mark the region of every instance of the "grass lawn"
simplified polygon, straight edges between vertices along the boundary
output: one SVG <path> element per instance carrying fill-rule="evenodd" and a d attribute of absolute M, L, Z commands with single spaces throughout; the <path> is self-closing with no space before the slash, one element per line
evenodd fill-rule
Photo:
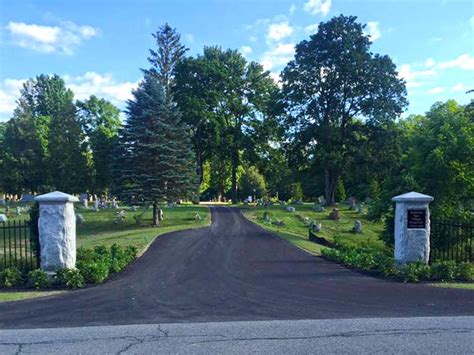
<path fill-rule="evenodd" d="M 435 283 L 429 284 L 430 286 L 446 288 L 451 288 L 462 289 L 473 290 L 474 292 L 474 283 L 443 283 L 439 282 L 441 283 Z"/>
<path fill-rule="evenodd" d="M 302 205 L 293 205 L 297 212 L 289 212 L 285 211 L 285 206 L 277 205 L 266 207 L 260 206 L 256 207 L 246 206 L 241 207 L 243 213 L 247 218 L 268 230 L 274 232 L 284 239 L 301 248 L 315 255 L 320 255 L 321 245 L 315 243 L 308 240 L 308 225 L 303 222 L 302 218 L 307 217 L 311 220 L 322 224 L 322 230 L 317 235 L 326 239 L 332 243 L 336 238 L 345 245 L 354 247 L 366 245 L 376 249 L 381 250 L 385 248 L 384 243 L 379 240 L 379 236 L 383 229 L 383 224 L 379 222 L 375 223 L 368 221 L 365 215 L 361 215 L 355 211 L 350 211 L 348 205 L 342 204 L 338 206 L 341 218 L 338 222 L 328 219 L 330 208 L 323 212 L 316 212 L 312 210 L 313 204 L 304 204 Z M 273 223 L 277 218 L 285 224 L 280 226 L 271 223 L 265 222 L 263 217 L 264 211 L 268 211 Z M 362 221 L 363 232 L 359 234 L 352 233 L 352 229 L 356 220 Z"/>
<path fill-rule="evenodd" d="M 0 302 L 4 302 L 29 299 L 48 296 L 55 295 L 65 292 L 63 291 L 23 291 L 19 292 L 0 292 Z"/>
<path fill-rule="evenodd" d="M 76 214 L 79 213 L 84 217 L 84 223 L 77 225 L 77 247 L 92 248 L 99 245 L 111 246 L 112 244 L 116 243 L 122 246 L 135 245 L 141 253 L 153 240 L 156 236 L 173 231 L 206 226 L 210 225 L 210 212 L 207 206 L 193 205 L 179 205 L 175 207 L 163 209 L 164 215 L 164 219 L 160 227 L 151 227 L 152 217 L 152 210 L 150 207 L 143 215 L 143 219 L 141 225 L 137 225 L 134 217 L 143 213 L 143 209 L 134 212 L 126 209 L 124 222 L 116 223 L 116 215 L 119 210 L 113 209 L 105 209 L 97 212 L 92 209 L 76 208 Z M 195 222 L 195 216 L 197 212 L 203 220 Z"/>

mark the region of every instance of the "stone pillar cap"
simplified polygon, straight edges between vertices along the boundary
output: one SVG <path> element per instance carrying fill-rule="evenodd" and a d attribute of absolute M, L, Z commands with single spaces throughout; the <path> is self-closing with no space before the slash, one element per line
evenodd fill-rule
<path fill-rule="evenodd" d="M 396 196 L 392 198 L 392 201 L 397 202 L 416 202 L 425 203 L 433 201 L 435 199 L 431 196 L 412 191 L 401 195 Z"/>
<path fill-rule="evenodd" d="M 76 197 L 59 191 L 56 191 L 52 192 L 35 197 L 35 201 L 40 202 L 71 202 L 77 202 L 80 200 Z"/>

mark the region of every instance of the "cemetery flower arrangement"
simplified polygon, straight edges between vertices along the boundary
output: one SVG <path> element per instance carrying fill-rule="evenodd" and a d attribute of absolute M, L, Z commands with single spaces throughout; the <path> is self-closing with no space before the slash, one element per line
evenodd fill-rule
<path fill-rule="evenodd" d="M 58 269 L 52 280 L 48 278 L 48 276 L 44 271 L 39 269 L 30 271 L 26 275 L 22 275 L 21 271 L 14 267 L 7 268 L 0 272 L 0 287 L 19 287 L 24 286 L 37 289 L 44 289 L 52 286 L 65 287 L 72 289 L 80 288 L 87 284 L 98 284 L 103 282 L 113 273 L 117 273 L 121 271 L 130 263 L 136 259 L 137 255 L 137 248 L 133 246 L 128 246 L 124 248 L 114 243 L 110 248 L 103 246 L 99 246 L 92 250 L 79 248 L 77 252 L 77 258 L 76 269 Z"/>
<path fill-rule="evenodd" d="M 453 261 L 437 261 L 430 265 L 422 263 L 410 263 L 403 266 L 397 266 L 392 256 L 388 254 L 365 247 L 359 248 L 350 248 L 338 246 L 338 248 L 328 248 L 322 249 L 322 254 L 326 259 L 340 263 L 360 270 L 373 272 L 384 277 L 393 277 L 401 280 L 405 282 L 436 281 L 448 282 L 451 281 L 459 281 L 470 282 L 474 281 L 474 265 L 465 261 L 457 264 Z"/>

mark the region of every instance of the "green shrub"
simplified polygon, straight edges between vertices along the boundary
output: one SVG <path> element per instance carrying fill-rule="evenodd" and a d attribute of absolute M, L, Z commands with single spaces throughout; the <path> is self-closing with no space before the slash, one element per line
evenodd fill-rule
<path fill-rule="evenodd" d="M 39 269 L 31 271 L 28 274 L 28 284 L 30 287 L 34 287 L 36 289 L 42 289 L 46 288 L 50 286 L 50 281 L 49 283 L 48 275 L 43 270 Z"/>
<path fill-rule="evenodd" d="M 459 280 L 469 282 L 474 281 L 474 265 L 468 262 L 464 262 L 459 264 L 458 263 L 456 270 L 456 275 Z"/>
<path fill-rule="evenodd" d="M 453 261 L 443 261 L 439 262 L 433 263 L 431 267 L 433 279 L 443 281 L 443 282 L 452 281 L 456 278 L 456 263 Z"/>
<path fill-rule="evenodd" d="M 5 268 L 1 273 L 0 271 L 0 286 L 5 287 L 13 287 L 21 285 L 23 282 L 22 276 L 20 271 L 15 267 Z"/>
<path fill-rule="evenodd" d="M 59 269 L 56 271 L 55 280 L 56 282 L 62 285 L 64 285 L 71 289 L 83 288 L 84 284 L 84 279 L 82 275 L 78 269 Z"/>
<path fill-rule="evenodd" d="M 406 282 L 418 282 L 422 280 L 426 280 L 430 279 L 431 275 L 431 270 L 430 266 L 420 262 L 416 262 L 414 263 L 410 263 L 403 266 L 400 270 L 401 275 L 405 283 Z"/>
<path fill-rule="evenodd" d="M 94 261 L 90 262 L 78 262 L 77 267 L 82 275 L 86 283 L 98 284 L 104 282 L 107 277 L 109 276 L 109 272 L 110 264 L 103 261 Z"/>
<path fill-rule="evenodd" d="M 380 253 L 375 253 L 374 257 L 375 267 L 380 273 L 381 275 L 386 277 L 393 276 L 397 276 L 399 275 L 399 271 L 397 267 L 395 266 L 395 262 L 393 258 L 379 252 Z"/>

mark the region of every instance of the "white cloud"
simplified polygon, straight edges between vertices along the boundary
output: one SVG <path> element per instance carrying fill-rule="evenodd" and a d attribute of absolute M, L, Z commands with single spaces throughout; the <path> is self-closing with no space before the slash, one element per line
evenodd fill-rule
<path fill-rule="evenodd" d="M 304 28 L 305 33 L 308 34 L 315 34 L 317 32 L 319 25 L 319 23 L 314 24 L 310 25 L 309 25 L 305 27 Z"/>
<path fill-rule="evenodd" d="M 132 90 L 137 88 L 139 81 L 131 82 L 118 82 L 109 74 L 101 74 L 94 72 L 86 72 L 84 75 L 75 77 L 65 76 L 66 86 L 70 88 L 74 93 L 76 99 L 83 100 L 87 98 L 91 95 L 95 95 L 106 99 L 117 105 L 121 105 L 128 99 L 132 98 Z"/>
<path fill-rule="evenodd" d="M 116 80 L 109 74 L 102 74 L 94 72 L 87 72 L 83 75 L 77 76 L 64 75 L 62 76 L 65 81 L 66 87 L 70 88 L 74 93 L 75 99 L 82 100 L 87 99 L 91 94 L 105 99 L 122 108 L 126 100 L 132 98 L 132 90 L 138 87 L 139 81 L 132 82 L 128 81 L 121 82 Z M 20 96 L 20 90 L 23 84 L 27 80 L 11 79 L 5 79 L 0 84 L 0 119 L 3 118 L 7 119 L 11 117 L 16 105 L 16 101 Z"/>
<path fill-rule="evenodd" d="M 13 43 L 18 46 L 44 53 L 48 53 L 57 52 L 69 55 L 73 54 L 76 47 L 80 45 L 84 40 L 94 37 L 98 35 L 98 30 L 91 26 L 81 26 L 69 21 L 62 22 L 60 26 L 48 26 L 33 24 L 29 24 L 21 22 L 10 22 L 5 26 L 10 35 Z"/>
<path fill-rule="evenodd" d="M 277 46 L 263 54 L 260 61 L 265 70 L 270 70 L 276 67 L 280 67 L 287 64 L 293 57 L 295 52 L 295 45 L 292 43 L 285 44 L 278 44 Z"/>
<path fill-rule="evenodd" d="M 366 34 L 370 36 L 370 39 L 373 43 L 381 37 L 381 33 L 379 27 L 379 23 L 376 21 L 371 21 L 367 22 L 366 30 Z"/>
<path fill-rule="evenodd" d="M 269 25 L 267 35 L 267 40 L 272 41 L 279 41 L 293 34 L 294 30 L 293 28 L 288 22 L 284 21 L 285 22 L 273 23 Z"/>
<path fill-rule="evenodd" d="M 440 87 L 435 87 L 429 90 L 428 91 L 429 94 L 439 94 L 444 92 L 445 91 L 444 88 Z"/>
<path fill-rule="evenodd" d="M 430 68 L 434 67 L 435 63 L 434 59 L 432 58 L 428 58 L 425 62 L 425 67 Z"/>
<path fill-rule="evenodd" d="M 466 91 L 468 90 L 467 85 L 466 87 L 463 83 L 459 83 L 451 87 L 451 91 L 453 92 L 457 92 Z"/>
<path fill-rule="evenodd" d="M 399 70 L 399 77 L 405 79 L 407 88 L 413 87 L 417 87 L 425 84 L 420 80 L 432 78 L 436 76 L 436 71 L 432 69 L 424 70 L 416 70 L 409 64 L 402 64 Z"/>
<path fill-rule="evenodd" d="M 331 0 L 308 0 L 308 1 L 304 6 L 304 10 L 314 15 L 321 14 L 322 16 L 326 16 L 329 13 L 331 5 Z"/>
<path fill-rule="evenodd" d="M 249 46 L 242 46 L 239 51 L 245 56 L 246 56 L 250 55 L 253 51 L 251 47 Z"/>
<path fill-rule="evenodd" d="M 9 79 L 4 79 L 0 84 L 0 115 L 9 118 L 13 112 L 13 111 L 16 106 L 16 100 L 20 95 L 20 90 L 23 84 L 27 80 Z"/>
<path fill-rule="evenodd" d="M 462 55 L 461 55 L 457 58 L 453 60 L 439 63 L 438 67 L 440 68 L 438 69 L 444 69 L 457 68 L 465 70 L 474 70 L 474 57 L 472 57 L 468 54 L 464 54 Z"/>

